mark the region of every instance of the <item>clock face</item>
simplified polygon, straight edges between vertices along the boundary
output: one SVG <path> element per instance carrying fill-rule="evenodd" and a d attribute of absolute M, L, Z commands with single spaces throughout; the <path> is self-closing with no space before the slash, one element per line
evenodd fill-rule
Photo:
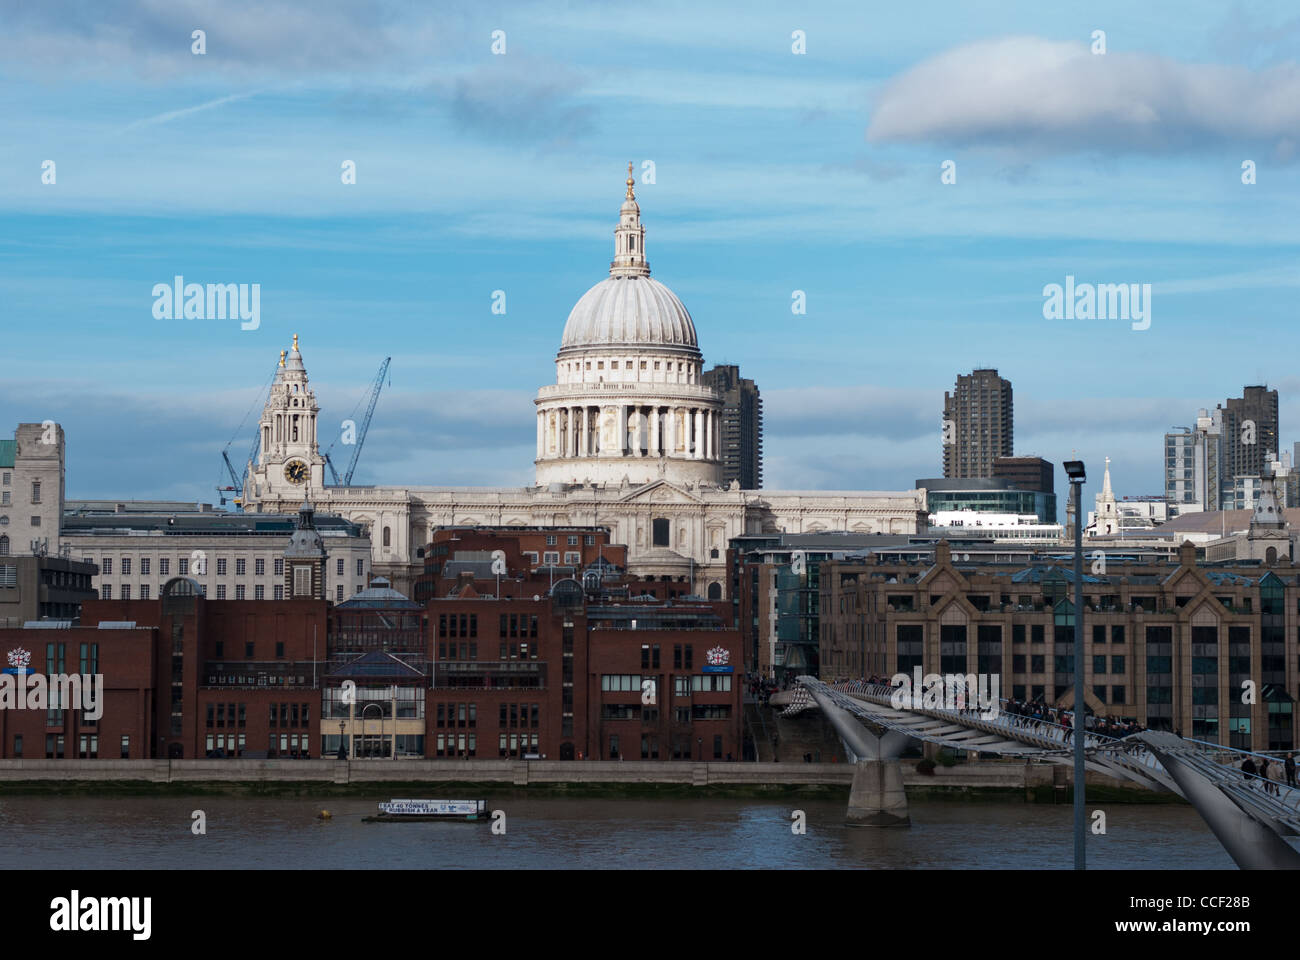
<path fill-rule="evenodd" d="M 307 479 L 308 473 L 308 468 L 306 463 L 300 460 L 293 460 L 285 465 L 285 477 L 290 483 L 297 484 L 301 484 Z"/>

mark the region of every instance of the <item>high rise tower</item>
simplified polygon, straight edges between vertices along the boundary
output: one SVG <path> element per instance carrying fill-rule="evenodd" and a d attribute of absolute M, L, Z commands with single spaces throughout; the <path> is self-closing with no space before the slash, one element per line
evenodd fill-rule
<path fill-rule="evenodd" d="M 702 383 L 714 388 L 722 397 L 724 404 L 720 431 L 723 483 L 737 481 L 742 489 L 761 489 L 762 482 L 762 403 L 759 391 L 753 380 L 741 378 L 738 365 L 716 365 L 702 375 Z"/>
<path fill-rule="evenodd" d="M 1239 502 L 1235 492 L 1237 477 L 1263 478 L 1271 461 L 1279 458 L 1279 403 L 1277 390 L 1268 390 L 1266 386 L 1245 386 L 1241 398 L 1228 398 L 1222 407 L 1222 439 L 1223 461 L 1220 472 L 1221 500 L 1226 507 L 1243 508 L 1248 504 Z"/>
<path fill-rule="evenodd" d="M 969 375 L 958 375 L 953 395 L 945 392 L 943 434 L 944 478 L 989 478 L 994 476 L 994 459 L 1013 456 L 1013 407 L 1011 382 L 998 376 L 997 369 L 980 369 Z"/>

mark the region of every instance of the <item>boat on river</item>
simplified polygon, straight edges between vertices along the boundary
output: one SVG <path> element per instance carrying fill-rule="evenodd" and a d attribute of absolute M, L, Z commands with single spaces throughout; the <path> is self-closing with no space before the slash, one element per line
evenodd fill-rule
<path fill-rule="evenodd" d="M 484 822 L 488 819 L 485 800 L 438 800 L 395 799 L 378 804 L 380 814 L 363 818 L 363 822 L 419 822 L 423 821 Z"/>

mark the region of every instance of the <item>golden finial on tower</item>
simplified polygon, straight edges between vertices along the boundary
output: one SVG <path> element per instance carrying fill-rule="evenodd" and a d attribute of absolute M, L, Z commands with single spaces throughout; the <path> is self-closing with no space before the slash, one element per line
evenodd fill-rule
<path fill-rule="evenodd" d="M 292 349 L 296 352 L 299 350 L 298 344 L 298 335 L 295 333 L 293 336 L 293 345 Z"/>
<path fill-rule="evenodd" d="M 626 182 L 627 188 L 626 199 L 631 200 L 635 199 L 633 191 L 634 184 L 633 171 L 633 164 L 630 160 L 628 164 L 628 178 Z"/>
<path fill-rule="evenodd" d="M 279 366 L 284 368 L 285 364 L 286 351 L 281 349 L 280 354 Z"/>

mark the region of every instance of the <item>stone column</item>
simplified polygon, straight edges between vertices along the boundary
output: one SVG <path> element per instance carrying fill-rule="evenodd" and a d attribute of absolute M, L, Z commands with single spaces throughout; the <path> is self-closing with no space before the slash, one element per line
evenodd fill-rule
<path fill-rule="evenodd" d="M 706 413 L 706 431 L 705 458 L 709 460 L 714 460 L 714 413 L 710 411 Z"/>
<path fill-rule="evenodd" d="M 693 417 L 689 408 L 682 408 L 683 435 L 683 457 L 688 459 L 691 455 L 691 451 L 693 435 Z"/>
<path fill-rule="evenodd" d="M 567 446 L 570 457 L 578 457 L 579 432 L 579 408 L 571 406 L 568 410 L 568 415 L 570 434 Z"/>
<path fill-rule="evenodd" d="M 537 422 L 537 458 L 541 459 L 543 455 L 544 427 L 543 412 L 539 411 L 536 416 Z"/>
<path fill-rule="evenodd" d="M 578 453 L 579 457 L 585 457 L 589 456 L 589 407 L 584 405 L 581 409 L 580 420 L 580 431 L 579 449 Z"/>
<path fill-rule="evenodd" d="M 639 406 L 635 408 L 633 425 L 634 429 L 632 444 L 633 444 L 633 454 L 637 457 L 642 457 L 641 435 L 646 423 L 645 415 Z"/>
<path fill-rule="evenodd" d="M 618 451 L 619 455 L 625 455 L 627 450 L 628 407 L 624 404 L 620 404 L 618 408 L 619 439 L 618 446 Z"/>
<path fill-rule="evenodd" d="M 695 442 L 694 455 L 696 459 L 701 459 L 704 457 L 705 441 L 705 415 L 703 409 L 697 408 L 694 415 L 695 419 L 694 436 Z"/>
<path fill-rule="evenodd" d="M 649 417 L 649 428 L 648 451 L 649 455 L 657 458 L 660 454 L 659 432 L 660 426 L 660 418 L 657 406 L 652 408 Z"/>

